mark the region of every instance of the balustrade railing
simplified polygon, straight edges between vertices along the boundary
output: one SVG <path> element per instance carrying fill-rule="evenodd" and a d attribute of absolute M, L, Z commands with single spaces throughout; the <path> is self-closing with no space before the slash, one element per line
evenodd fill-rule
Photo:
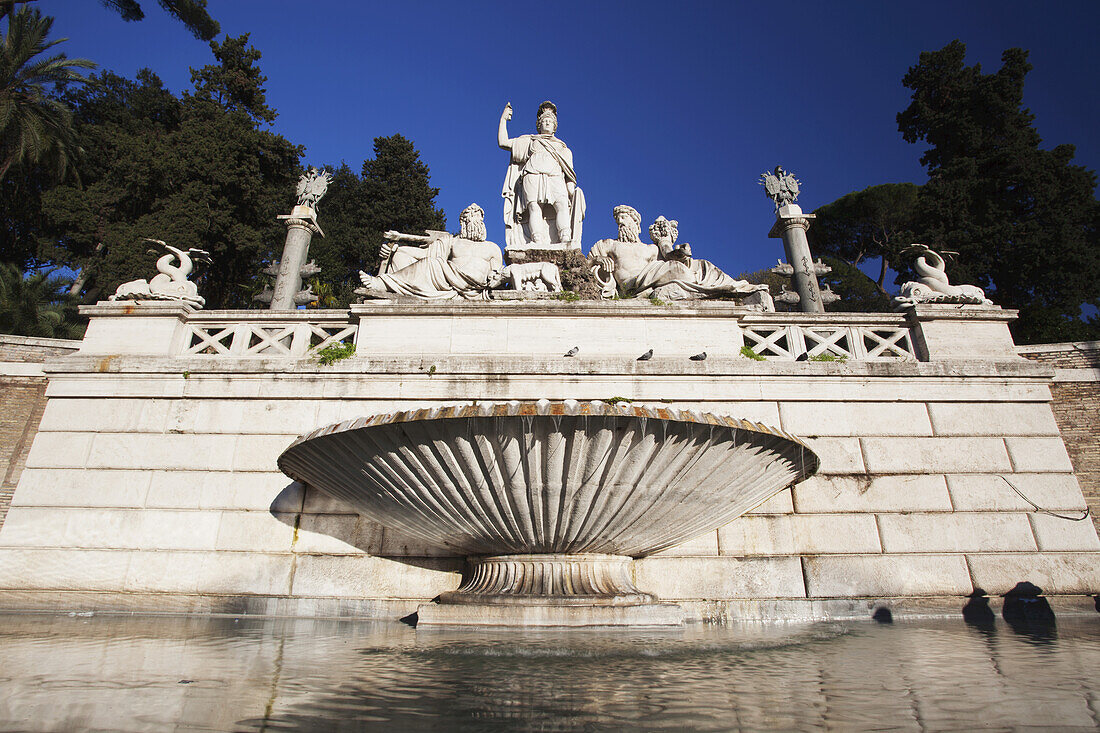
<path fill-rule="evenodd" d="M 211 316 L 205 314 L 187 320 L 185 338 L 180 354 L 190 356 L 270 357 L 291 356 L 303 356 L 332 344 L 353 342 L 359 325 L 350 321 L 346 313 L 334 316 L 281 318 L 257 318 L 239 313 Z"/>

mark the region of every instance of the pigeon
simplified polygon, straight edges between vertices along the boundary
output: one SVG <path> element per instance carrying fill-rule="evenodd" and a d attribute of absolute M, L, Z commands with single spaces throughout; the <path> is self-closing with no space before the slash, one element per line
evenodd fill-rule
<path fill-rule="evenodd" d="M 579 350 L 579 346 L 575 346 L 565 353 L 562 357 L 573 357 L 577 354 Z"/>
<path fill-rule="evenodd" d="M 653 349 L 649 349 L 649 350 L 640 356 L 637 360 L 642 361 L 651 359 L 653 355 Z"/>
<path fill-rule="evenodd" d="M 707 355 L 705 351 L 698 354 L 689 357 L 690 360 L 695 361 L 702 361 L 706 359 Z"/>

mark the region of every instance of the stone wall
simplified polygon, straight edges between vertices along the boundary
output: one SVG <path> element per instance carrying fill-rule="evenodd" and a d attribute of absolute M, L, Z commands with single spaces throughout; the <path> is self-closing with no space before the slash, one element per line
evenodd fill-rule
<path fill-rule="evenodd" d="M 75 352 L 80 344 L 76 341 L 23 337 L 0 334 L 0 527 L 3 526 L 12 496 L 19 481 L 45 405 L 46 378 L 38 365 L 49 358 Z"/>
<path fill-rule="evenodd" d="M 1044 363 L 1055 368 L 1055 377 L 1051 386 L 1053 412 L 1096 526 L 1100 531 L 1100 341 L 1024 346 L 1017 348 L 1020 355 L 1027 359 Z"/>
<path fill-rule="evenodd" d="M 602 356 L 584 331 L 615 333 L 614 312 L 601 304 L 600 315 L 522 305 L 510 312 L 515 339 L 538 345 L 541 355 L 504 354 L 488 320 L 465 320 L 466 304 L 408 309 L 408 326 L 397 311 L 361 319 L 358 356 L 324 368 L 309 358 L 230 358 L 215 354 L 179 356 L 188 343 L 171 324 L 143 324 L 145 353 L 121 353 L 130 314 L 89 329 L 111 338 L 47 365 L 49 402 L 0 541 L 0 603 L 9 608 L 146 610 L 399 617 L 458 583 L 463 559 L 377 526 L 340 503 L 290 481 L 274 465 L 278 454 L 300 433 L 344 419 L 405 408 L 508 399 L 625 399 L 733 415 L 782 428 L 806 438 L 823 459 L 821 473 L 730 524 L 634 564 L 639 587 L 682 604 L 692 619 L 865 617 L 879 603 L 903 612 L 955 610 L 976 586 L 999 595 L 1025 579 L 1064 599 L 1100 592 L 1100 541 L 1092 525 L 1034 512 L 1012 486 L 1044 508 L 1068 515 L 1086 507 L 1050 406 L 1051 367 L 1017 358 L 1001 346 L 990 320 L 980 321 L 984 358 L 939 360 L 919 324 L 912 330 L 930 360 L 807 362 L 740 358 L 737 317 L 698 317 L 645 304 L 643 326 L 622 315 L 624 339 Z M 939 343 L 961 352 L 972 315 L 930 328 Z M 434 350 L 408 354 L 413 321 L 433 335 Z M 458 353 L 455 344 L 496 344 L 496 353 Z M 659 347 L 651 361 L 636 361 L 639 344 Z M 708 360 L 690 361 L 700 343 L 707 343 Z M 565 359 L 560 354 L 579 342 L 579 355 Z M 658 333 L 662 318 L 676 326 Z"/>

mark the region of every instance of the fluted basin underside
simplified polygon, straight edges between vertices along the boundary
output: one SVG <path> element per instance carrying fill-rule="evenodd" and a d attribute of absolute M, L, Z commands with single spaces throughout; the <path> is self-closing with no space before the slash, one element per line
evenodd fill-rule
<path fill-rule="evenodd" d="M 542 553 L 594 553 L 638 557 L 666 548 L 721 526 L 817 470 L 819 458 L 797 438 L 779 430 L 735 418 L 656 407 L 622 404 L 541 401 L 497 403 L 420 410 L 362 418 L 322 428 L 298 439 L 278 459 L 282 472 L 344 501 L 387 528 L 467 555 L 508 555 Z"/>

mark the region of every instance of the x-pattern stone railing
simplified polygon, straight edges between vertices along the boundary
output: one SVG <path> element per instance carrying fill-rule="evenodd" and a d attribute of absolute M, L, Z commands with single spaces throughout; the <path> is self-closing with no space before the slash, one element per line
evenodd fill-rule
<path fill-rule="evenodd" d="M 354 342 L 358 325 L 351 322 L 346 312 L 320 314 L 304 312 L 276 313 L 227 312 L 207 312 L 188 319 L 186 336 L 180 355 L 248 357 L 303 356 L 332 344 Z"/>
<path fill-rule="evenodd" d="M 917 360 L 912 337 L 904 317 L 894 314 L 815 314 L 787 313 L 743 314 L 736 315 L 745 344 L 758 355 L 777 360 L 829 358 L 857 361 Z M 206 311 L 187 317 L 185 337 L 177 353 L 184 356 L 261 357 L 302 357 L 335 343 L 353 343 L 356 339 L 359 319 L 345 311 Z"/>
<path fill-rule="evenodd" d="M 766 317 L 744 319 L 742 330 L 745 344 L 757 354 L 769 358 L 795 360 L 799 358 L 829 358 L 860 361 L 913 360 L 917 358 L 909 328 L 901 317 L 887 314 L 835 314 L 834 318 L 815 316 L 811 324 L 798 314 L 770 314 Z"/>

